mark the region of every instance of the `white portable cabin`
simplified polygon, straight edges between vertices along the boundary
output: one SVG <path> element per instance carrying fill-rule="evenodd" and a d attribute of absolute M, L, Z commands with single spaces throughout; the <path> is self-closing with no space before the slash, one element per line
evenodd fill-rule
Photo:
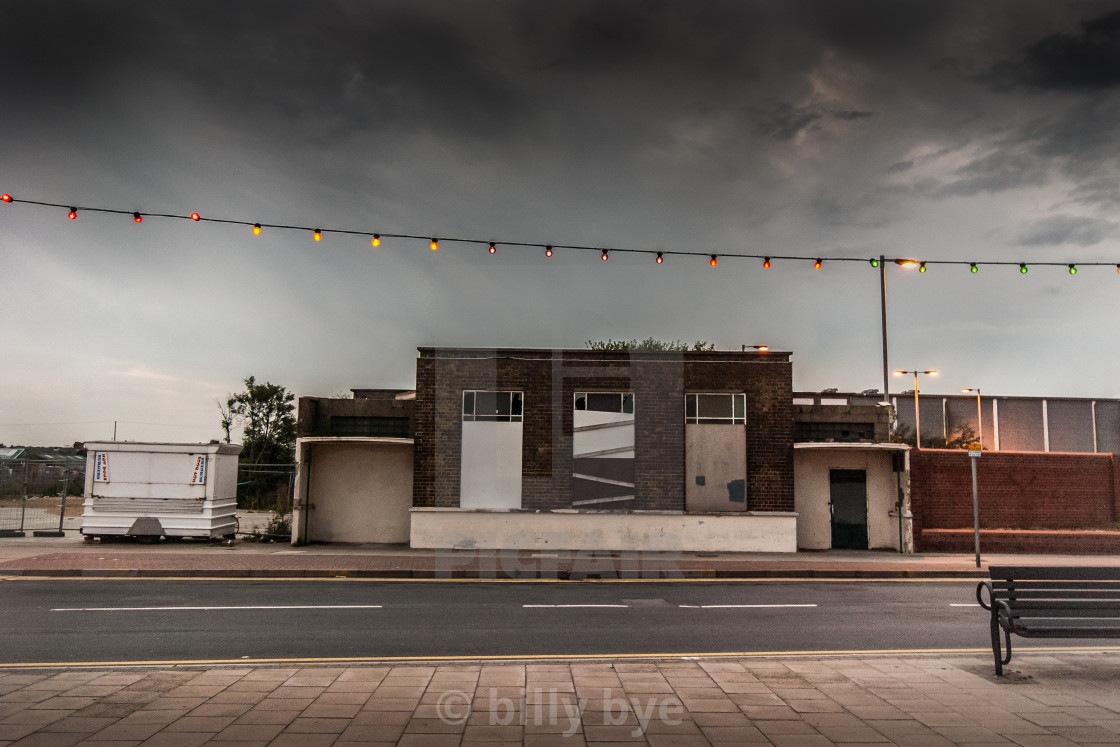
<path fill-rule="evenodd" d="M 215 538 L 234 535 L 236 528 L 236 499 L 238 458 L 242 445 L 213 442 L 208 444 L 113 442 L 88 442 L 83 514 L 80 532 L 87 537 L 117 535 Z"/>

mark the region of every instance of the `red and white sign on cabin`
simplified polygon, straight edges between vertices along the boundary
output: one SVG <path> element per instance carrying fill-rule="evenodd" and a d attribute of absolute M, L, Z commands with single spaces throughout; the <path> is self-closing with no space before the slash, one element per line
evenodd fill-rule
<path fill-rule="evenodd" d="M 207 456 L 203 455 L 196 455 L 194 466 L 190 485 L 202 485 L 206 483 Z"/>
<path fill-rule="evenodd" d="M 103 452 L 99 452 L 95 454 L 95 462 L 94 481 L 106 483 L 109 482 L 109 475 L 107 454 Z"/>

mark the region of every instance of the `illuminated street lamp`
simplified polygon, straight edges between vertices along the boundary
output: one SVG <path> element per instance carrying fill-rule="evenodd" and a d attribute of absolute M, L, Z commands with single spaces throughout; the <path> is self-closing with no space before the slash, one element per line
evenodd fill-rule
<path fill-rule="evenodd" d="M 895 370 L 893 375 L 898 376 L 909 374 L 913 374 L 914 378 L 914 397 L 915 419 L 915 448 L 920 449 L 920 424 L 918 378 L 918 374 L 933 375 L 938 375 L 938 370 Z"/>
<path fill-rule="evenodd" d="M 982 449 L 982 420 L 981 397 L 980 388 L 963 388 L 960 390 L 964 393 L 976 392 L 978 422 L 978 430 L 977 428 L 978 441 L 981 451 Z"/>

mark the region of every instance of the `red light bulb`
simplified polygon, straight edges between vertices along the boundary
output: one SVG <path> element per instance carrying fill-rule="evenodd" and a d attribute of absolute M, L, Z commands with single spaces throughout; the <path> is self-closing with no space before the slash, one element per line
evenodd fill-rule
<path fill-rule="evenodd" d="M 769 269 L 771 266 L 771 261 L 769 257 L 765 257 L 767 258 L 764 258 L 763 267 L 765 269 Z"/>
<path fill-rule="evenodd" d="M 550 246 L 546 246 L 545 255 L 546 257 L 550 257 L 553 255 L 553 251 L 552 246 L 548 245 Z"/>
<path fill-rule="evenodd" d="M 608 261 L 609 258 L 607 250 L 603 250 L 602 253 L 601 257 L 602 261 Z"/>
<path fill-rule="evenodd" d="M 191 220 L 196 222 L 200 220 L 201 218 L 200 214 L 196 212 L 192 212 L 190 216 Z"/>
<path fill-rule="evenodd" d="M 655 260 L 657 264 L 662 264 L 663 262 L 663 253 L 661 252 L 657 252 L 656 256 L 656 260 Z"/>
<path fill-rule="evenodd" d="M 822 266 L 822 261 L 821 259 L 817 259 L 814 263 L 814 269 L 820 269 Z"/>
<path fill-rule="evenodd" d="M 68 213 L 68 219 L 73 220 L 75 220 L 77 216 L 76 208 L 71 207 Z"/>
<path fill-rule="evenodd" d="M 133 215 L 133 219 L 135 223 L 141 223 L 143 219 L 142 215 L 138 212 L 134 212 Z"/>
<path fill-rule="evenodd" d="M 496 247 L 494 242 L 489 243 L 489 247 L 488 252 L 492 255 L 496 253 Z"/>
<path fill-rule="evenodd" d="M 713 267 L 717 266 L 718 262 L 717 257 L 716 255 L 711 255 L 711 260 L 710 258 L 709 264 L 712 268 Z"/>
<path fill-rule="evenodd" d="M 3 193 L 5 194 L 0 195 L 0 201 L 10 203 L 13 199 L 11 195 L 7 193 Z"/>

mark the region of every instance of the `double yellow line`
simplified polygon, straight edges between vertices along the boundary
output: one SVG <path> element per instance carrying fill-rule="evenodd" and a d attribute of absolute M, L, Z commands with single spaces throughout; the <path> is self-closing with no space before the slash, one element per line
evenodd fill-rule
<path fill-rule="evenodd" d="M 811 650 L 677 653 L 481 655 L 441 656 L 326 657 L 234 659 L 131 660 L 125 661 L 0 663 L 0 669 L 160 667 L 179 666 L 272 666 L 296 664 L 318 664 L 435 663 L 448 663 L 504 661 L 511 662 L 557 661 L 648 660 L 654 659 L 675 660 L 742 658 L 823 657 L 941 655 L 962 655 L 991 654 L 990 647 L 978 648 L 874 649 L 840 650 Z M 1016 652 L 1018 656 L 1039 653 L 1120 653 L 1120 646 L 1025 647 L 1019 646 Z"/>

